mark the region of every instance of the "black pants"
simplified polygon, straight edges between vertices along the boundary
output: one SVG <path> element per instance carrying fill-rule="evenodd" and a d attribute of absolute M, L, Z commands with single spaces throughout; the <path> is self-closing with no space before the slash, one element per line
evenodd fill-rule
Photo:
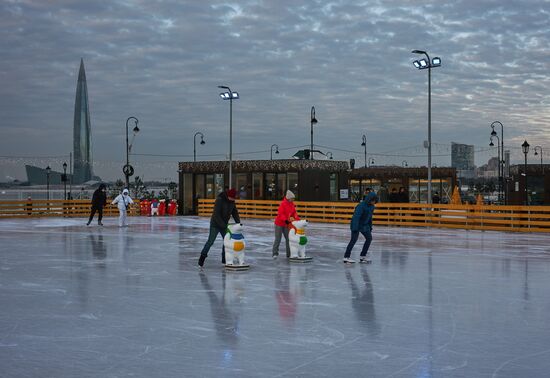
<path fill-rule="evenodd" d="M 97 210 L 98 214 L 98 223 L 101 223 L 103 215 L 103 207 L 98 207 L 92 206 L 91 209 L 91 213 L 88 222 L 89 224 L 92 221 Z"/>
<path fill-rule="evenodd" d="M 210 226 L 209 235 L 208 239 L 203 248 L 201 252 L 201 255 L 205 258 L 207 257 L 209 250 L 215 241 L 219 233 L 220 234 L 223 240 L 224 237 L 226 232 L 226 229 L 221 229 L 216 226 L 212 224 Z M 222 243 L 222 263 L 226 264 L 225 263 L 225 247 Z"/>
<path fill-rule="evenodd" d="M 352 250 L 354 246 L 358 239 L 360 233 L 365 237 L 365 241 L 363 245 L 362 250 L 360 254 L 360 257 L 364 257 L 368 254 L 368 250 L 372 241 L 372 234 L 370 230 L 364 232 L 362 231 L 351 231 L 351 239 L 347 246 L 346 251 L 344 257 L 348 259 L 351 255 Z"/>

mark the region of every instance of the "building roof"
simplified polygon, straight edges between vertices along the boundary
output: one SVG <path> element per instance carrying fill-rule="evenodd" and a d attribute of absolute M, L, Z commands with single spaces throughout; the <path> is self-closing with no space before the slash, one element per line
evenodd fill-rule
<path fill-rule="evenodd" d="M 233 172 L 237 173 L 242 172 L 284 172 L 301 171 L 311 169 L 334 172 L 337 171 L 346 171 L 350 168 L 347 161 L 324 160 L 280 159 L 276 160 L 241 160 L 233 161 Z M 180 172 L 187 173 L 220 173 L 228 170 L 229 166 L 228 161 L 202 161 L 200 162 L 179 162 L 179 168 Z"/>

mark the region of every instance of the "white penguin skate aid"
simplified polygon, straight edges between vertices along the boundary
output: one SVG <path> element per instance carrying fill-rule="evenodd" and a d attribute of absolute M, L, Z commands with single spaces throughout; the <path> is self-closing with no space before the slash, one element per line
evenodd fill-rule
<path fill-rule="evenodd" d="M 226 264 L 225 266 L 226 270 L 238 271 L 243 270 L 248 270 L 251 266 L 245 263 L 245 252 L 246 243 L 242 232 L 243 226 L 239 223 L 228 225 L 227 231 L 224 238 L 225 256 Z"/>
<path fill-rule="evenodd" d="M 298 220 L 292 222 L 290 227 L 289 234 L 289 242 L 291 255 L 288 261 L 295 263 L 304 263 L 312 261 L 312 257 L 307 257 L 305 253 L 306 245 L 308 240 L 305 234 L 305 229 L 308 224 L 308 220 Z"/>

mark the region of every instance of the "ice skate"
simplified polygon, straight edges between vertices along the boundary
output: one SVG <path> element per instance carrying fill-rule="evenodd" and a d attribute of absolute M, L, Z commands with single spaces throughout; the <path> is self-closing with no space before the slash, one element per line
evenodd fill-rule
<path fill-rule="evenodd" d="M 366 257 L 361 257 L 359 261 L 360 263 L 367 264 L 371 264 L 372 262 L 372 261 L 369 257 L 365 256 Z"/>
<path fill-rule="evenodd" d="M 356 263 L 356 261 L 350 258 L 344 258 L 343 261 L 345 264 L 352 264 Z"/>

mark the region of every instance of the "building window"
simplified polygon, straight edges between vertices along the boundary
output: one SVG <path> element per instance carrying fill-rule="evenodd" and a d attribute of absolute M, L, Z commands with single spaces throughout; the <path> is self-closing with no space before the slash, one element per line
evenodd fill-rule
<path fill-rule="evenodd" d="M 236 189 L 238 194 L 238 198 L 243 199 L 249 199 L 249 195 L 247 190 L 247 186 L 249 186 L 248 181 L 247 183 L 248 174 L 246 173 L 238 173 L 236 176 Z"/>
<path fill-rule="evenodd" d="M 292 191 L 295 195 L 297 200 L 298 199 L 299 199 L 298 177 L 298 173 L 296 172 L 289 172 L 288 174 L 287 172 L 288 185 L 288 189 Z"/>
<path fill-rule="evenodd" d="M 193 211 L 193 178 L 191 173 L 184 173 L 183 176 L 183 214 L 188 214 Z"/>
<path fill-rule="evenodd" d="M 261 199 L 263 199 L 263 173 L 253 173 L 252 178 L 252 199 L 256 200 Z"/>
<path fill-rule="evenodd" d="M 357 179 L 351 179 L 350 182 L 350 198 L 354 201 L 359 201 L 361 196 L 361 181 Z"/>
<path fill-rule="evenodd" d="M 331 173 L 330 176 L 330 201 L 337 201 L 338 199 L 338 175 L 335 173 Z"/>
<path fill-rule="evenodd" d="M 214 176 L 215 192 L 215 196 L 216 196 L 221 193 L 224 189 L 224 174 L 215 174 Z"/>
<path fill-rule="evenodd" d="M 265 192 L 265 198 L 269 200 L 273 200 L 277 199 L 276 184 L 276 174 L 274 173 L 266 173 L 265 186 L 266 187 Z"/>
<path fill-rule="evenodd" d="M 205 194 L 204 175 L 205 174 L 196 174 L 195 177 L 195 198 L 197 199 L 202 198 L 206 198 Z"/>
<path fill-rule="evenodd" d="M 287 185 L 287 177 L 286 173 L 279 173 L 277 176 L 278 185 L 277 186 L 277 195 L 276 199 L 280 199 L 283 198 L 288 188 Z"/>
<path fill-rule="evenodd" d="M 206 177 L 206 197 L 204 198 L 210 199 L 214 199 L 216 195 L 214 188 L 214 175 L 212 174 L 208 174 L 204 177 Z"/>

